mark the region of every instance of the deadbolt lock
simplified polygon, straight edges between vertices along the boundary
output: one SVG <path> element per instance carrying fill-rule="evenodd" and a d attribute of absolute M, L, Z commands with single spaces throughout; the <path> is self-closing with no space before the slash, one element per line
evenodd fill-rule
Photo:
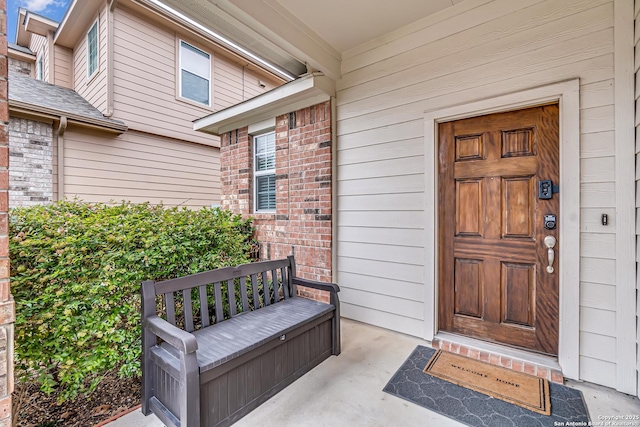
<path fill-rule="evenodd" d="M 556 215 L 552 214 L 547 214 L 549 215 L 544 215 L 544 228 L 548 230 L 552 230 L 556 229 L 557 223 Z"/>

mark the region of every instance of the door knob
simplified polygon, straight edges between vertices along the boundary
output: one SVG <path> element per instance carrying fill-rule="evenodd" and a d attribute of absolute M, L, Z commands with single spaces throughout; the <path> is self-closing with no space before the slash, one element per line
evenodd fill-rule
<path fill-rule="evenodd" d="M 553 265 L 555 258 L 554 248 L 557 242 L 554 236 L 549 235 L 544 238 L 544 243 L 547 248 L 548 256 L 548 265 L 546 269 L 548 273 L 553 273 L 554 269 Z"/>

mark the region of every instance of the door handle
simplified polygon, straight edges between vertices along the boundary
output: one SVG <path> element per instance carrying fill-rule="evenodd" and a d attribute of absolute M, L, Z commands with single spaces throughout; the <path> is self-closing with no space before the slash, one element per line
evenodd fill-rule
<path fill-rule="evenodd" d="M 548 273 L 553 273 L 554 269 L 553 265 L 555 258 L 554 248 L 557 242 L 554 236 L 549 235 L 544 238 L 544 243 L 547 248 L 548 258 L 548 265 L 546 269 Z"/>

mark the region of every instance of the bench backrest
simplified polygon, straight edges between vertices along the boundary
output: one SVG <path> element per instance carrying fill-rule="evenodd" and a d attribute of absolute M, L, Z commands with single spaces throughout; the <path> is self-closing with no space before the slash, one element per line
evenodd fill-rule
<path fill-rule="evenodd" d="M 295 262 L 292 256 L 285 259 L 252 263 L 233 267 L 227 267 L 160 282 L 148 281 L 142 283 L 142 296 L 143 316 L 158 314 L 173 325 L 190 332 L 217 323 L 246 312 L 258 309 L 294 296 L 296 291 L 292 281 L 295 276 Z"/>

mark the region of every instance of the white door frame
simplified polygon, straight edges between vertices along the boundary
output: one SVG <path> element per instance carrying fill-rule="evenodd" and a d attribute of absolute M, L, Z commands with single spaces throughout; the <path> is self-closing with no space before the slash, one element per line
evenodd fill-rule
<path fill-rule="evenodd" d="M 438 123 L 539 105 L 555 101 L 559 102 L 560 128 L 559 154 L 560 158 L 560 192 L 559 233 L 561 266 L 559 266 L 559 346 L 558 361 L 566 378 L 579 379 L 579 308 L 580 232 L 580 136 L 579 113 L 579 79 L 574 79 L 466 104 L 425 112 L 425 248 L 427 255 L 425 259 L 425 339 L 431 341 L 438 330 L 438 279 L 437 275 L 438 245 L 437 224 L 438 200 L 438 158 L 437 153 Z M 427 256 L 431 249 L 433 256 Z"/>

